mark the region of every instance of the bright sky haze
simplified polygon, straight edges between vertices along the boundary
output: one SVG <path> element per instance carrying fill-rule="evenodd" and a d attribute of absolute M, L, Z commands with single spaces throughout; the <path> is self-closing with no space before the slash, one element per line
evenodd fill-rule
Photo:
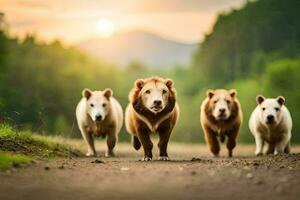
<path fill-rule="evenodd" d="M 9 26 L 9 30 L 11 34 L 21 36 L 27 33 L 34 33 L 40 38 L 47 40 L 59 39 L 71 43 L 76 43 L 92 37 L 109 37 L 118 32 L 141 30 L 154 33 L 168 39 L 189 43 L 202 41 L 204 35 L 210 31 L 219 13 L 229 11 L 232 9 L 241 7 L 247 0 L 148 0 L 0 0 L 0 12 L 5 12 L 5 18 Z"/>

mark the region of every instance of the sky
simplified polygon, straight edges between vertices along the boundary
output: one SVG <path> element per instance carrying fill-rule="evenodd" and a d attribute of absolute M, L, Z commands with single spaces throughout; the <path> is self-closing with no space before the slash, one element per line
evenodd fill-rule
<path fill-rule="evenodd" d="M 70 43 L 77 43 L 85 40 L 91 37 L 108 37 L 118 32 L 124 32 L 140 30 L 154 33 L 171 40 L 188 43 L 201 42 L 205 34 L 210 32 L 219 13 L 227 12 L 234 8 L 240 8 L 247 0 L 0 0 L 0 12 L 5 12 L 5 17 L 10 33 L 21 37 L 28 33 L 33 33 L 43 40 L 50 40 L 58 39 Z"/>

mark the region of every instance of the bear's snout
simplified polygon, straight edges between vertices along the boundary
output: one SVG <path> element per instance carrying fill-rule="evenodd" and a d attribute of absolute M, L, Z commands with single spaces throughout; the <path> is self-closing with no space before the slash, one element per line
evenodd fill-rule
<path fill-rule="evenodd" d="M 162 101 L 160 100 L 154 100 L 153 102 L 154 106 L 161 106 L 162 105 Z"/>
<path fill-rule="evenodd" d="M 220 119 L 227 119 L 228 115 L 229 115 L 226 108 L 222 107 L 221 107 L 217 109 L 217 118 Z"/>
<path fill-rule="evenodd" d="M 101 114 L 97 114 L 95 117 L 96 121 L 98 121 L 98 122 L 102 120 L 102 118 L 103 118 Z"/>
<path fill-rule="evenodd" d="M 224 114 L 226 110 L 225 108 L 220 108 L 219 110 L 220 114 Z"/>
<path fill-rule="evenodd" d="M 268 115 L 267 118 L 266 123 L 269 124 L 273 123 L 274 121 L 274 116 L 272 115 Z"/>

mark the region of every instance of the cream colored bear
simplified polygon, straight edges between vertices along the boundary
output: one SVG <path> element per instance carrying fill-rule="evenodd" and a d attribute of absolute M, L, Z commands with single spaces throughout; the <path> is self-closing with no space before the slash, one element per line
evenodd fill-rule
<path fill-rule="evenodd" d="M 120 105 L 116 99 L 112 95 L 113 93 L 111 89 L 106 89 L 102 91 L 92 91 L 88 89 L 84 89 L 82 93 L 83 97 L 77 106 L 76 111 L 77 122 L 82 135 L 84 139 L 88 146 L 87 156 L 96 156 L 96 151 L 95 149 L 93 135 L 98 136 L 107 137 L 107 147 L 106 156 L 113 156 L 114 154 L 113 150 L 116 144 L 118 135 L 123 124 L 123 111 Z"/>
<path fill-rule="evenodd" d="M 256 148 L 255 155 L 263 155 L 263 147 L 266 142 L 268 145 L 267 154 L 273 153 L 275 154 L 282 153 L 290 153 L 290 144 L 292 125 L 292 119 L 290 114 L 288 110 L 284 104 L 285 100 L 284 97 L 280 96 L 275 99 L 269 98 L 267 99 L 260 94 L 256 99 L 258 104 L 251 116 L 249 122 L 249 126 L 250 130 L 255 138 Z"/>

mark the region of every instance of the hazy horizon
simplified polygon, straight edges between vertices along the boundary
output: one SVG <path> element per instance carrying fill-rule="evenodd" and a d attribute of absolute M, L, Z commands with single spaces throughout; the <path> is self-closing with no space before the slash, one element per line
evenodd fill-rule
<path fill-rule="evenodd" d="M 219 13 L 227 12 L 234 8 L 240 8 L 247 0 L 211 0 L 213 1 L 195 0 L 182 1 L 176 0 L 167 0 L 163 2 L 156 0 L 152 1 L 146 0 L 111 1 L 105 0 L 92 0 L 86 3 L 80 0 L 70 0 L 60 1 L 56 0 L 50 1 L 26 0 L 16 0 L 10 1 L 0 0 L 1 7 L 0 12 L 4 12 L 10 35 L 21 37 L 28 33 L 32 33 L 40 39 L 45 41 L 60 40 L 67 43 L 76 44 L 91 38 L 100 37 L 110 37 L 117 33 L 137 31 L 149 32 L 171 41 L 186 43 L 197 43 L 202 41 L 206 33 L 209 33 Z"/>

